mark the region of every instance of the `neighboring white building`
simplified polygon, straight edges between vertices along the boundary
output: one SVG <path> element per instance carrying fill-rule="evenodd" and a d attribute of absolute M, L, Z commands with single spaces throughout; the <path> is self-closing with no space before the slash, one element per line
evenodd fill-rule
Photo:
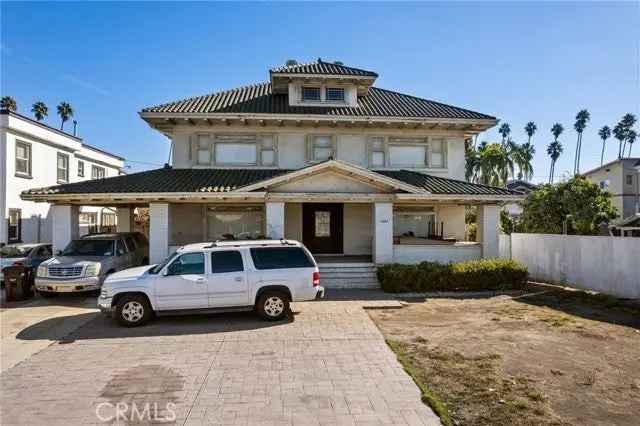
<path fill-rule="evenodd" d="M 0 210 L 3 218 L 0 222 L 0 243 L 27 242 L 52 242 L 52 225 L 50 205 L 21 199 L 21 193 L 34 187 L 39 187 L 112 177 L 121 175 L 124 164 L 124 159 L 86 144 L 81 139 L 11 111 L 4 110 L 0 112 Z M 90 207 L 82 206 L 79 211 L 79 215 L 75 220 L 80 224 L 79 233 L 85 233 L 98 228 L 102 225 L 115 225 L 116 214 L 115 209 L 106 207 Z"/>
<path fill-rule="evenodd" d="M 618 159 L 591 170 L 583 174 L 588 180 L 598 185 L 611 194 L 612 203 L 617 210 L 619 216 L 616 222 L 624 222 L 626 219 L 635 217 L 636 214 L 640 213 L 640 158 L 637 157 L 633 158 L 628 158 Z"/>
<path fill-rule="evenodd" d="M 23 199 L 57 203 L 61 221 L 67 223 L 76 206 L 90 200 L 93 205 L 121 205 L 122 218 L 132 214 L 134 206 L 150 207 L 150 261 L 157 262 L 180 244 L 229 238 L 288 238 L 302 241 L 315 254 L 374 263 L 464 260 L 498 255 L 498 217 L 501 204 L 522 199 L 520 192 L 465 182 L 464 140 L 497 124 L 496 117 L 372 86 L 378 75 L 373 72 L 319 60 L 314 63 L 280 67 L 270 70 L 270 81 L 143 109 L 140 118 L 172 140 L 172 167 L 105 179 L 100 185 L 90 182 L 35 189 L 23 194 Z M 465 205 L 478 205 L 478 242 L 465 241 Z M 60 234 L 61 244 L 70 237 Z"/>

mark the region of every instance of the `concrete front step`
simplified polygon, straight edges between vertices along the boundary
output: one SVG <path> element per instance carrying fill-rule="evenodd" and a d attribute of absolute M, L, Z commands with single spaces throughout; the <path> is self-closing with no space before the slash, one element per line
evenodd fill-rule
<path fill-rule="evenodd" d="M 325 264 L 319 263 L 321 285 L 327 288 L 379 288 L 379 284 L 377 280 L 376 269 L 375 265 L 370 263 L 361 263 Z"/>

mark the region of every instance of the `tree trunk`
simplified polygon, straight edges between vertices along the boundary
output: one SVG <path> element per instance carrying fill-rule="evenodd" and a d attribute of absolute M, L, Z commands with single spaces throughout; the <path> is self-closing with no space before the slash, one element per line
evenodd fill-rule
<path fill-rule="evenodd" d="M 579 174 L 580 172 L 580 166 L 581 154 L 581 150 L 582 138 L 583 134 L 581 131 L 579 138 L 579 145 L 577 161 L 576 174 Z"/>
<path fill-rule="evenodd" d="M 603 164 L 603 160 L 605 148 L 605 142 L 607 142 L 603 139 L 601 155 L 601 167 Z"/>
<path fill-rule="evenodd" d="M 574 175 L 578 174 L 577 173 L 577 167 L 579 151 L 580 141 L 580 133 L 578 133 L 578 137 L 577 140 L 575 153 L 574 160 Z"/>

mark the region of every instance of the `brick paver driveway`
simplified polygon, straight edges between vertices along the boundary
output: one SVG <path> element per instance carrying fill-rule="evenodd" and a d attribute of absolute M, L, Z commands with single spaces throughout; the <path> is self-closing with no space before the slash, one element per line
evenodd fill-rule
<path fill-rule="evenodd" d="M 4 372 L 1 377 L 1 424 L 89 424 L 164 421 L 181 424 L 439 424 L 438 418 L 421 402 L 419 390 L 397 361 L 363 307 L 393 303 L 382 301 L 334 300 L 293 304 L 294 316 L 292 320 L 275 323 L 262 322 L 251 314 L 161 318 L 146 326 L 134 329 L 121 328 L 99 315 L 65 338 Z"/>

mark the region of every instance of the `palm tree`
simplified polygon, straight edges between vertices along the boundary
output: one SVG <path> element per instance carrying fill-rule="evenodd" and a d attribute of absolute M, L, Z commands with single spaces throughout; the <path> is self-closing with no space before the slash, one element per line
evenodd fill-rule
<path fill-rule="evenodd" d="M 554 177 L 555 168 L 555 164 L 560 155 L 562 154 L 563 150 L 562 144 L 558 141 L 553 141 L 547 148 L 547 153 L 550 157 L 552 161 L 550 170 L 549 183 L 553 183 Z"/>
<path fill-rule="evenodd" d="M 502 145 L 504 146 L 509 135 L 511 131 L 510 126 L 508 123 L 503 123 L 498 130 L 499 134 L 501 134 L 502 138 Z"/>
<path fill-rule="evenodd" d="M 524 129 L 526 133 L 528 136 L 528 144 L 530 144 L 533 136 L 536 132 L 537 128 L 536 124 L 532 121 L 531 121 L 526 124 Z"/>
<path fill-rule="evenodd" d="M 601 164 L 602 167 L 604 157 L 605 147 L 606 140 L 611 136 L 611 130 L 608 126 L 604 125 L 599 131 L 598 134 L 602 140 Z"/>
<path fill-rule="evenodd" d="M 625 141 L 627 133 L 626 129 L 622 122 L 618 122 L 614 128 L 613 130 L 613 134 L 615 138 L 619 141 L 619 151 L 618 158 L 622 158 L 623 151 L 622 150 L 623 145 L 623 141 Z"/>
<path fill-rule="evenodd" d="M 0 109 L 13 111 L 17 111 L 17 104 L 15 100 L 15 99 L 10 96 L 3 96 L 0 100 Z"/>
<path fill-rule="evenodd" d="M 576 116 L 576 120 L 574 124 L 574 128 L 578 134 L 578 136 L 576 148 L 576 152 L 574 160 L 574 175 L 579 174 L 580 164 L 581 149 L 582 137 L 583 131 L 585 130 L 587 123 L 590 119 L 590 114 L 587 109 L 583 109 L 578 112 Z"/>
<path fill-rule="evenodd" d="M 629 145 L 629 149 L 628 158 L 632 157 L 631 156 L 632 145 L 633 145 L 637 138 L 637 134 L 635 130 L 632 129 L 628 131 L 627 137 L 627 141 Z"/>
<path fill-rule="evenodd" d="M 554 141 L 549 145 L 547 149 L 547 153 L 551 158 L 552 161 L 550 171 L 550 178 L 549 182 L 553 183 L 554 174 L 555 170 L 555 164 L 557 160 L 563 151 L 563 146 L 558 140 L 559 136 L 563 133 L 564 129 L 560 123 L 556 123 L 552 126 L 551 131 L 554 137 Z"/>
<path fill-rule="evenodd" d="M 513 161 L 518 167 L 518 179 L 530 180 L 533 175 L 533 168 L 532 163 L 533 157 L 535 153 L 535 147 L 531 143 L 527 142 L 521 145 L 513 144 L 513 149 L 511 153 Z"/>
<path fill-rule="evenodd" d="M 73 117 L 73 110 L 70 104 L 66 102 L 61 102 L 57 107 L 57 112 L 61 119 L 61 130 L 63 130 L 64 123 L 69 120 L 69 118 Z"/>
<path fill-rule="evenodd" d="M 43 102 L 39 101 L 36 101 L 32 106 L 31 112 L 33 113 L 37 121 L 41 121 L 42 120 L 47 116 L 48 116 L 48 107 Z"/>
<path fill-rule="evenodd" d="M 624 152 L 626 148 L 626 144 L 628 139 L 629 134 L 632 130 L 632 128 L 635 124 L 637 120 L 636 121 L 636 117 L 632 114 L 629 113 L 624 115 L 621 121 L 621 123 L 625 130 L 625 139 L 623 145 L 622 151 L 622 155 L 624 155 Z"/>

